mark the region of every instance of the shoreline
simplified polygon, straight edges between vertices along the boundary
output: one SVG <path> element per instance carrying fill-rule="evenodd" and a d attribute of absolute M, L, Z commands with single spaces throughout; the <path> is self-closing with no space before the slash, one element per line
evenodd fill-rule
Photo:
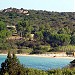
<path fill-rule="evenodd" d="M 51 58 L 60 58 L 69 59 L 73 59 L 74 61 L 75 57 L 73 56 L 54 56 L 52 53 L 51 55 L 45 54 L 16 54 L 16 56 L 25 56 L 34 57 L 38 57 Z M 6 54 L 2 54 L 4 53 L 0 54 L 1 55 L 8 55 Z"/>

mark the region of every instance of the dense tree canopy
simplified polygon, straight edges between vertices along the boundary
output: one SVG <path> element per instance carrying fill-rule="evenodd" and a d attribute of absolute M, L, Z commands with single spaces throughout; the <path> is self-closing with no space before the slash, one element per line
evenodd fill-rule
<path fill-rule="evenodd" d="M 43 45 L 50 45 L 52 48 L 61 46 L 74 45 L 75 45 L 75 40 L 74 42 L 75 38 L 74 40 L 75 36 L 75 19 L 74 15 L 75 13 L 73 12 L 53 12 L 38 10 L 27 10 L 28 12 L 27 14 L 19 13 L 17 12 L 24 9 L 9 8 L 7 8 L 9 9 L 6 9 L 1 12 L 0 13 L 0 39 L 1 43 L 0 44 L 0 48 L 3 49 L 3 48 L 6 49 L 6 46 L 5 48 L 3 47 L 2 46 L 3 42 L 5 44 L 6 41 L 7 44 L 8 42 L 7 47 L 9 43 L 10 45 L 8 46 L 12 45 L 10 46 L 14 46 L 10 48 L 15 48 L 15 47 L 20 49 L 26 47 L 34 49 L 32 50 L 36 49 L 36 46 L 40 47 L 38 46 Z M 15 30 L 10 29 L 8 32 L 8 29 L 6 27 L 7 25 L 12 26 L 16 26 L 16 33 L 17 31 L 18 36 L 20 36 L 26 39 L 24 40 L 15 40 L 14 42 L 11 40 L 12 41 L 8 40 L 7 41 L 3 40 L 8 37 L 8 35 L 14 32 L 15 32 Z M 34 39 L 33 41 L 28 40 L 28 39 L 30 36 L 30 34 L 34 34 Z M 9 10 L 11 9 L 12 11 L 11 13 Z M 4 12 L 7 10 L 8 12 Z M 19 46 L 18 44 L 19 41 Z M 28 14 L 30 15 L 27 15 Z M 31 43 L 32 42 L 32 45 Z"/>

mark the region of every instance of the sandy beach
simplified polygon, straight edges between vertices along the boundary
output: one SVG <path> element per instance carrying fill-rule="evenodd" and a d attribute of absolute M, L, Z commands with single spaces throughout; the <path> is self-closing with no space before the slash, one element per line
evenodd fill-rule
<path fill-rule="evenodd" d="M 25 54 L 16 54 L 16 56 L 25 56 L 34 57 L 38 57 L 51 58 L 58 58 L 71 59 L 75 59 L 75 57 L 73 56 L 61 56 L 59 53 L 59 56 L 55 56 L 54 54 L 29 54 L 31 55 Z M 6 54 L 0 54 L 1 55 L 8 55 Z"/>

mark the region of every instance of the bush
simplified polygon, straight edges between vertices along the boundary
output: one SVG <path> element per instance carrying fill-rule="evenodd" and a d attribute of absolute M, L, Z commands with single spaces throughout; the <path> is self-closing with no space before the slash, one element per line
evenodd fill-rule
<path fill-rule="evenodd" d="M 17 52 L 18 54 L 23 53 L 30 54 L 33 50 L 33 49 L 25 47 L 26 48 L 17 50 Z"/>

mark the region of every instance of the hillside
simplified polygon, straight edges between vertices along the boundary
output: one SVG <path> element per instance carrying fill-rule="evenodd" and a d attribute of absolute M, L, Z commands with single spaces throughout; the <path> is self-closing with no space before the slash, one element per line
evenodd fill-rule
<path fill-rule="evenodd" d="M 11 48 L 16 49 L 14 48 L 21 49 L 30 49 L 28 50 L 32 52 L 30 53 L 38 53 L 54 51 L 64 51 L 63 48 L 65 49 L 66 45 L 69 50 L 70 51 L 74 51 L 74 49 L 70 47 L 75 45 L 75 18 L 74 16 L 75 12 L 53 12 L 38 10 L 29 10 L 21 8 L 22 9 L 10 8 L 6 8 L 8 9 L 1 10 L 0 13 L 0 27 L 5 24 L 5 27 L 4 32 L 2 28 L 0 31 L 5 33 L 5 29 L 6 30 L 9 32 L 10 36 L 12 36 L 16 34 L 18 37 L 22 37 L 22 39 L 18 40 L 20 39 L 13 41 L 12 39 L 11 41 L 9 40 L 1 41 L 0 45 L 0 49 L 6 49 L 10 48 L 11 50 Z M 4 38 L 4 39 L 8 37 L 8 38 L 10 37 L 6 35 L 8 33 L 4 34 L 0 33 L 0 39 L 3 40 L 2 35 L 5 35 Z M 7 26 L 15 26 L 16 28 L 16 29 L 9 27 L 11 28 L 7 28 Z M 30 36 L 32 33 L 33 37 Z M 68 49 L 64 50 L 67 51 L 67 50 Z M 4 46 L 3 48 L 1 47 Z M 31 40 L 32 39 L 34 40 Z"/>
<path fill-rule="evenodd" d="M 4 9 L 4 10 L 0 12 L 0 20 L 4 21 L 6 24 L 12 25 L 16 25 L 18 21 L 22 20 L 27 21 L 25 20 L 30 21 L 30 25 L 34 25 L 38 26 L 43 25 L 47 25 L 47 24 L 52 27 L 56 28 L 60 28 L 67 27 L 67 26 L 72 30 L 74 30 L 75 26 L 75 17 L 74 16 L 75 12 L 51 12 L 39 10 L 28 10 L 21 8 L 22 9 L 10 8 L 6 8 L 8 9 Z"/>

